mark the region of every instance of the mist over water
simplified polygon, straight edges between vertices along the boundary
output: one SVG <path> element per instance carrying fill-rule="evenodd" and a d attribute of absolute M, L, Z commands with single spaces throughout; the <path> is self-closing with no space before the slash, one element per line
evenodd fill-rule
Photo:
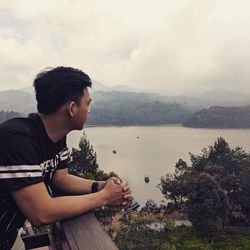
<path fill-rule="evenodd" d="M 100 168 L 107 172 L 114 171 L 123 179 L 129 182 L 133 192 L 133 196 L 143 205 L 147 199 L 153 199 L 159 203 L 164 198 L 160 191 L 156 186 L 160 181 L 160 177 L 174 170 L 175 163 L 181 158 L 189 163 L 189 152 L 196 154 L 200 153 L 202 148 L 213 145 L 216 139 L 221 136 L 228 142 L 231 148 L 239 146 L 249 152 L 250 150 L 250 129 L 208 129 L 186 128 L 181 126 L 171 125 L 166 126 L 142 126 L 120 127 L 89 127 L 85 128 L 85 132 L 92 145 L 97 154 L 97 158 Z M 72 131 L 67 138 L 69 148 L 78 147 L 80 137 L 83 135 L 83 131 Z M 144 181 L 144 175 L 150 176 L 150 181 L 148 185 Z M 116 155 L 111 151 L 116 150 Z"/>

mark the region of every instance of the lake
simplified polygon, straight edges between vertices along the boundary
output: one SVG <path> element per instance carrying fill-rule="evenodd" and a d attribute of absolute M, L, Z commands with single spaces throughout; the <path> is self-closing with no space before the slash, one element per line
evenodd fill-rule
<path fill-rule="evenodd" d="M 221 136 L 228 142 L 231 148 L 239 146 L 249 152 L 250 150 L 250 129 L 211 129 L 187 128 L 177 125 L 167 125 L 163 126 L 139 126 L 117 127 L 86 127 L 85 132 L 93 147 L 97 154 L 97 158 L 100 168 L 107 172 L 114 171 L 124 180 L 128 181 L 132 190 L 133 195 L 143 206 L 148 198 L 159 202 L 164 198 L 159 190 L 156 186 L 160 181 L 160 177 L 174 170 L 175 163 L 181 158 L 190 164 L 189 156 L 189 152 L 196 154 L 200 153 L 202 148 L 213 145 L 216 139 Z M 83 135 L 83 131 L 73 131 L 68 136 L 68 144 L 69 148 L 78 147 L 80 137 Z M 144 175 L 150 176 L 150 181 L 147 185 L 144 181 Z M 116 149 L 116 155 L 112 152 Z"/>

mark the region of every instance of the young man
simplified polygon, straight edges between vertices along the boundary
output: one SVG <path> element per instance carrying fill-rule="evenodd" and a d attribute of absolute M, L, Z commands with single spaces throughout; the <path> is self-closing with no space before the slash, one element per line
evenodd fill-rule
<path fill-rule="evenodd" d="M 53 69 L 49 69 L 39 74 L 34 81 L 37 103 L 38 114 L 31 115 L 27 118 L 17 118 L 7 121 L 0 126 L 0 249 L 11 249 L 15 241 L 19 229 L 27 218 L 32 224 L 37 225 L 49 224 L 64 219 L 72 217 L 104 205 L 123 205 L 129 197 L 131 192 L 127 182 L 122 183 L 116 178 L 112 178 L 106 182 L 96 182 L 70 175 L 67 168 L 68 154 L 66 143 L 66 136 L 71 130 L 82 130 L 87 117 L 91 100 L 88 89 L 91 85 L 91 78 L 80 70 L 68 67 L 58 67 Z M 54 198 L 51 194 L 53 190 L 59 191 L 69 195 Z"/>

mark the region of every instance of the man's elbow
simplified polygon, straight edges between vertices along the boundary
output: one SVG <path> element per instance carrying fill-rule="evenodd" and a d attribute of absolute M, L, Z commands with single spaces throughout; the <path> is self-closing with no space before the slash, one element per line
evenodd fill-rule
<path fill-rule="evenodd" d="M 41 226 L 51 224 L 55 222 L 56 220 L 53 215 L 54 214 L 49 211 L 44 210 L 42 211 L 36 211 L 33 215 L 28 217 L 28 218 L 32 225 L 37 226 Z"/>
<path fill-rule="evenodd" d="M 50 221 L 45 218 L 47 217 L 34 217 L 30 218 L 32 217 L 28 218 L 30 223 L 33 225 L 31 226 L 36 226 L 36 227 L 40 226 L 44 226 L 52 223 L 48 222 Z"/>

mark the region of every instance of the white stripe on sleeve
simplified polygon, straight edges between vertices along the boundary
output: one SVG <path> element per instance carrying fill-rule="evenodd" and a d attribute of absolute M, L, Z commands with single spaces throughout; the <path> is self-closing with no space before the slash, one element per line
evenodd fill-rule
<path fill-rule="evenodd" d="M 62 157 L 65 156 L 69 154 L 69 150 L 67 149 L 65 150 L 60 152 L 60 156 Z"/>
<path fill-rule="evenodd" d="M 37 177 L 41 177 L 42 175 L 42 173 L 40 172 L 24 172 L 20 173 L 20 172 L 18 173 L 0 173 L 0 179 L 4 179 L 17 178 L 22 178 Z"/>
<path fill-rule="evenodd" d="M 65 156 L 61 157 L 60 156 L 60 161 L 64 161 L 64 160 L 68 159 L 68 155 Z"/>
<path fill-rule="evenodd" d="M 42 172 L 42 169 L 40 165 L 16 165 L 14 166 L 0 166 L 0 174 L 1 172 L 12 171 L 18 171 L 20 170 L 27 171 L 31 170 L 40 171 Z"/>

